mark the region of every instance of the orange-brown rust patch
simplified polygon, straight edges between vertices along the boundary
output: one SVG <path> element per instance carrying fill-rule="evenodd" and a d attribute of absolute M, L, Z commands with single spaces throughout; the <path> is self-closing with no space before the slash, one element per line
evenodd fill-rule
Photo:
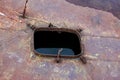
<path fill-rule="evenodd" d="M 67 27 L 65 26 L 66 24 L 68 29 L 69 28 L 77 30 L 77 29 L 82 28 L 83 30 L 82 34 L 85 35 L 82 37 L 83 42 L 85 46 L 85 53 L 87 60 L 88 58 L 88 62 L 85 66 L 78 60 L 80 59 L 62 59 L 62 63 L 59 64 L 55 63 L 55 58 L 50 58 L 46 57 L 36 56 L 32 59 L 31 54 L 34 54 L 32 50 L 31 49 L 31 40 L 32 30 L 27 27 L 25 23 L 29 20 L 27 19 L 21 19 L 19 16 L 19 12 L 22 13 L 24 8 L 23 6 L 25 2 L 25 0 L 1 0 L 0 3 L 0 57 L 0 80 L 15 80 L 19 79 L 24 80 L 64 80 L 62 79 L 69 80 L 99 80 L 104 79 L 115 80 L 119 80 L 120 78 L 120 60 L 119 56 L 120 51 L 119 46 L 120 48 L 120 33 L 119 35 L 120 28 L 119 26 L 120 20 L 118 19 L 113 15 L 111 13 L 95 9 L 88 7 L 78 6 L 70 3 L 65 0 L 33 0 L 29 0 L 27 8 L 27 16 L 36 18 L 35 23 L 35 24 L 39 25 L 38 26 L 42 24 L 41 20 L 44 18 L 45 21 L 50 22 L 57 25 L 62 25 L 61 27 Z M 33 18 L 29 18 L 30 21 Z M 40 20 L 40 24 L 37 24 L 39 22 Z M 38 21 L 37 23 L 36 21 L 37 19 Z"/>

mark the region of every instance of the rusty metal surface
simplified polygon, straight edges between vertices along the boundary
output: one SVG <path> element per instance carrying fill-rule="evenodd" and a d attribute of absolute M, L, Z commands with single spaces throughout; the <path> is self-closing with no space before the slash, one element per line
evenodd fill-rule
<path fill-rule="evenodd" d="M 80 3 L 76 4 L 75 1 L 76 1 L 80 2 L 78 0 L 71 1 L 73 0 L 29 0 L 27 6 L 27 13 L 28 19 L 23 19 L 19 17 L 23 11 L 24 7 L 25 0 L 0 0 L 0 80 L 108 80 L 106 79 L 113 80 L 119 80 L 120 78 L 120 24 L 119 15 L 120 9 L 119 11 L 118 7 L 120 3 L 118 0 L 107 0 L 102 4 L 103 0 L 87 0 L 84 1 L 80 0 L 81 3 L 82 1 L 84 2 L 81 5 Z M 27 27 L 26 23 L 28 22 L 32 24 L 33 25 L 37 25 L 37 26 L 41 25 L 45 22 L 50 22 L 60 27 L 64 27 L 74 29 L 78 29 L 82 28 L 83 30 L 82 35 L 83 33 L 82 40 L 85 46 L 85 55 L 87 59 L 88 63 L 85 65 L 80 62 L 79 59 L 62 59 L 62 63 L 59 64 L 55 63 L 55 58 L 51 58 L 34 56 L 34 54 L 32 50 L 31 49 L 31 40 L 32 36 L 31 36 L 33 31 L 29 28 Z"/>

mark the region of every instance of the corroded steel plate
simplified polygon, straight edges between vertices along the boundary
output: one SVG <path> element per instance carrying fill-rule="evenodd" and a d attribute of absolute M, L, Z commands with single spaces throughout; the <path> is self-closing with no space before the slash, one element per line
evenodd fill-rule
<path fill-rule="evenodd" d="M 120 23 L 120 10 L 119 6 L 120 4 L 119 0 L 29 0 L 27 4 L 26 16 L 29 17 L 24 19 L 20 17 L 23 12 L 25 3 L 27 1 L 23 0 L 0 0 L 0 80 L 119 80 L 120 78 Z M 55 26 L 68 28 L 76 30 L 83 29 L 82 36 L 82 41 L 84 44 L 85 49 L 84 52 L 85 56 L 87 59 L 88 63 L 84 65 L 79 59 L 62 59 L 62 63 L 58 64 L 55 62 L 55 58 L 51 58 L 38 56 L 35 56 L 31 48 L 31 42 L 32 36 L 33 31 L 26 25 L 28 23 L 40 27 L 44 25 L 48 25 L 48 23 L 53 23 Z"/>

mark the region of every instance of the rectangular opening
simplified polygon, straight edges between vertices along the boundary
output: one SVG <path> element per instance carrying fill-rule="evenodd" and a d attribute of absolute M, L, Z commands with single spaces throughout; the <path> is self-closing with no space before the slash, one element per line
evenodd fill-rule
<path fill-rule="evenodd" d="M 61 50 L 60 55 L 63 56 L 75 56 L 80 54 L 81 52 L 80 40 L 78 35 L 73 31 L 64 30 L 54 29 L 55 30 L 49 29 L 38 29 L 40 30 L 35 30 L 34 35 L 34 49 L 38 54 L 47 55 L 52 55 L 56 56 L 58 54 L 59 50 Z"/>

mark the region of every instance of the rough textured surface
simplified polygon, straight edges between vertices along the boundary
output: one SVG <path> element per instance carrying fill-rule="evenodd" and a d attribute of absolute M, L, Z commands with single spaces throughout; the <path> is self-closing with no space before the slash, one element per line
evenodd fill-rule
<path fill-rule="evenodd" d="M 30 0 L 29 1 L 27 5 L 27 16 L 32 18 L 24 19 L 23 19 L 19 17 L 23 11 L 24 7 L 25 0 L 0 0 L 0 80 L 108 80 L 119 80 L 120 78 L 120 24 L 119 15 L 114 15 L 119 13 L 120 11 L 117 7 L 120 3 L 118 0 L 114 0 L 114 3 L 112 2 L 113 0 L 106 0 L 102 5 L 103 0 L 87 0 L 83 1 L 83 0 Z M 85 46 L 85 55 L 87 59 L 88 63 L 85 65 L 80 62 L 79 59 L 62 59 L 62 63 L 59 64 L 55 63 L 55 58 L 42 57 L 38 56 L 35 57 L 34 54 L 31 49 L 31 40 L 32 36 L 31 36 L 33 31 L 25 25 L 28 22 L 37 26 L 41 26 L 42 25 L 46 23 L 44 22 L 50 22 L 60 27 L 65 27 L 73 29 L 78 29 L 82 28 L 83 30 L 82 35 L 83 33 L 82 39 L 83 43 Z M 79 3 L 82 2 L 84 3 Z"/>

